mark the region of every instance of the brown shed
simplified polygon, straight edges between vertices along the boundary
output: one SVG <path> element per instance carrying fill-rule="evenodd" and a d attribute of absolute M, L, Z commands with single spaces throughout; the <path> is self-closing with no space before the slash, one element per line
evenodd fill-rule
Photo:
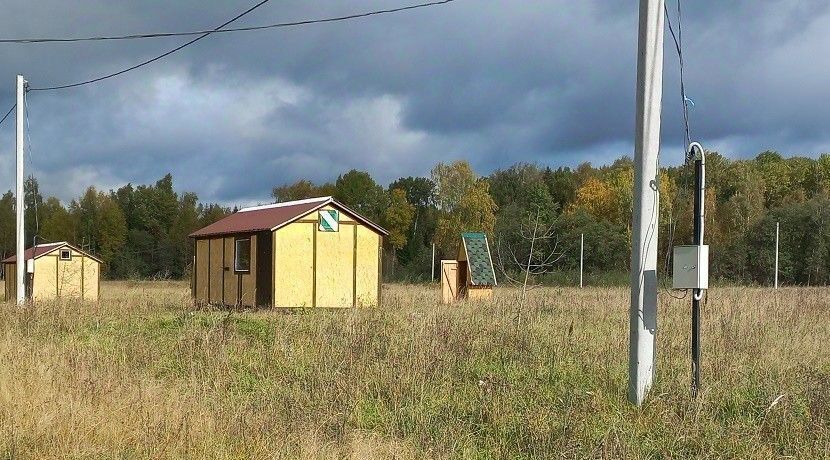
<path fill-rule="evenodd" d="M 311 199 L 245 208 L 191 234 L 194 241 L 194 260 L 191 287 L 194 300 L 200 303 L 245 306 L 303 307 L 342 307 L 378 305 L 381 279 L 381 257 L 383 237 L 388 232 L 329 196 Z"/>

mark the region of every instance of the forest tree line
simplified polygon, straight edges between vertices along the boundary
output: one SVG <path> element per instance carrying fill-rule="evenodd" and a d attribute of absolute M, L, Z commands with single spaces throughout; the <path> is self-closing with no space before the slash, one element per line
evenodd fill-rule
<path fill-rule="evenodd" d="M 554 239 L 538 243 L 534 251 L 562 254 L 553 268 L 564 273 L 578 268 L 580 234 L 584 234 L 586 272 L 627 272 L 630 258 L 633 163 L 629 157 L 623 157 L 606 166 L 550 167 L 521 163 L 481 177 L 464 161 L 436 164 L 428 177 L 403 177 L 382 186 L 366 171 L 350 170 L 328 183 L 315 183 L 304 179 L 272 188 L 274 202 L 330 195 L 387 229 L 385 270 L 390 279 L 429 280 L 433 242 L 440 257 L 454 258 L 462 231 L 486 231 L 498 266 L 507 270 L 519 269 L 504 258 L 504 247 L 526 249 L 529 242 L 519 237 L 522 228 L 535 225 L 553 229 Z M 730 160 L 715 152 L 707 153 L 706 226 L 705 242 L 711 246 L 711 277 L 728 281 L 766 283 L 773 277 L 775 222 L 781 222 L 780 279 L 789 284 L 826 284 L 830 279 L 830 156 L 785 158 L 769 150 L 752 159 Z M 110 278 L 180 278 L 188 276 L 194 249 L 186 235 L 235 211 L 215 203 L 202 203 L 194 193 L 175 191 L 170 173 L 151 185 L 128 185 L 106 192 L 89 187 L 83 195 L 65 204 L 54 197 L 43 198 L 34 179 L 27 180 L 25 188 L 27 244 L 66 240 L 101 257 L 105 262 L 105 275 Z M 691 166 L 661 168 L 658 183 L 660 195 L 659 271 L 668 272 L 671 245 L 691 243 L 693 174 Z M 5 258 L 14 251 L 14 194 L 9 191 L 0 198 L 0 250 Z"/>

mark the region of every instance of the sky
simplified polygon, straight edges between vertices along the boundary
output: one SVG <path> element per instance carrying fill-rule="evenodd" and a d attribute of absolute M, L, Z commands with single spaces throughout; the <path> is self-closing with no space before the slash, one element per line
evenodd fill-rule
<path fill-rule="evenodd" d="M 369 171 L 384 186 L 400 176 L 427 175 L 436 162 L 467 159 L 481 175 L 523 161 L 552 167 L 607 163 L 633 152 L 638 2 L 614 0 L 457 0 L 446 5 L 332 24 L 211 36 L 165 59 L 119 77 L 85 87 L 28 94 L 30 150 L 26 164 L 39 180 L 42 192 L 68 201 L 92 184 L 103 191 L 129 184 L 151 183 L 170 171 L 178 190 L 196 192 L 201 200 L 236 206 L 268 202 L 272 187 L 304 178 L 323 183 L 352 168 Z M 730 158 L 748 158 L 770 148 L 786 155 L 815 156 L 830 151 L 830 64 L 830 3 L 822 0 L 700 0 L 682 2 L 686 94 L 694 103 L 690 116 L 692 138 Z M 0 22 L 0 38 L 101 35 L 210 29 L 252 6 L 255 1 L 140 0 L 6 0 Z M 15 75 L 21 72 L 34 87 L 71 83 L 119 70 L 184 43 L 187 37 L 69 44 L 0 44 L 0 109 L 13 105 Z M 342 15 L 417 3 L 421 0 L 273 0 L 234 25 L 253 25 Z M 681 163 L 683 135 L 677 55 L 666 32 L 661 164 Z M 0 127 L 0 191 L 14 188 L 14 117 Z M 667 1 L 676 25 L 676 0 Z"/>

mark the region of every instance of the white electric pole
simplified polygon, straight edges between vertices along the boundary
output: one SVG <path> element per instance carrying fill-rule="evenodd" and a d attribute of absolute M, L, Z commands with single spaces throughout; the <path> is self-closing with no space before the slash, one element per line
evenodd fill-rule
<path fill-rule="evenodd" d="M 18 304 L 22 304 L 25 300 L 25 287 L 24 282 L 26 271 L 25 248 L 24 215 L 25 206 L 24 201 L 24 131 L 25 109 L 25 90 L 26 82 L 22 75 L 17 75 L 16 127 L 16 299 Z"/>
<path fill-rule="evenodd" d="M 580 245 L 580 266 L 579 287 L 583 289 L 583 278 L 584 256 L 584 234 L 585 233 L 581 234 Z"/>
<path fill-rule="evenodd" d="M 778 289 L 779 260 L 779 222 L 776 222 L 775 250 L 775 264 L 774 285 L 774 289 Z"/>
<path fill-rule="evenodd" d="M 431 281 L 434 282 L 435 280 L 435 253 L 436 249 L 435 244 L 434 242 L 432 245 L 432 255 L 431 276 Z"/>
<path fill-rule="evenodd" d="M 630 339 L 629 358 L 629 401 L 640 406 L 653 382 L 657 303 L 657 261 L 659 196 L 657 180 L 660 139 L 662 92 L 664 16 L 664 0 L 640 0 L 637 78 L 634 177 L 634 204 L 631 269 Z"/>

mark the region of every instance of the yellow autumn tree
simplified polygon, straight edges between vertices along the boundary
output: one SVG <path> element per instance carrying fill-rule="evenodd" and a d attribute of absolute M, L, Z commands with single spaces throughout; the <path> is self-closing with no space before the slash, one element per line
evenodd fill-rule
<path fill-rule="evenodd" d="M 495 224 L 495 213 L 497 206 L 489 191 L 489 183 L 484 179 L 480 179 L 476 175 L 467 161 L 457 161 L 450 164 L 439 163 L 432 171 L 432 179 L 436 186 L 436 201 L 439 207 L 439 213 L 434 241 L 443 254 L 447 256 L 454 256 L 460 240 L 461 232 L 479 231 L 492 234 Z"/>
<path fill-rule="evenodd" d="M 415 207 L 408 202 L 405 191 L 398 188 L 390 190 L 390 203 L 384 213 L 384 223 L 389 234 L 388 241 L 395 250 L 403 248 L 407 242 L 407 233 L 412 223 L 415 213 Z"/>
<path fill-rule="evenodd" d="M 614 212 L 614 192 L 610 185 L 596 177 L 590 177 L 577 189 L 576 199 L 572 207 L 582 209 L 596 217 L 607 218 Z"/>
<path fill-rule="evenodd" d="M 582 209 L 596 217 L 625 227 L 629 230 L 633 201 L 633 168 L 626 164 L 610 168 L 601 175 L 588 177 L 576 192 L 576 198 L 571 209 Z"/>

